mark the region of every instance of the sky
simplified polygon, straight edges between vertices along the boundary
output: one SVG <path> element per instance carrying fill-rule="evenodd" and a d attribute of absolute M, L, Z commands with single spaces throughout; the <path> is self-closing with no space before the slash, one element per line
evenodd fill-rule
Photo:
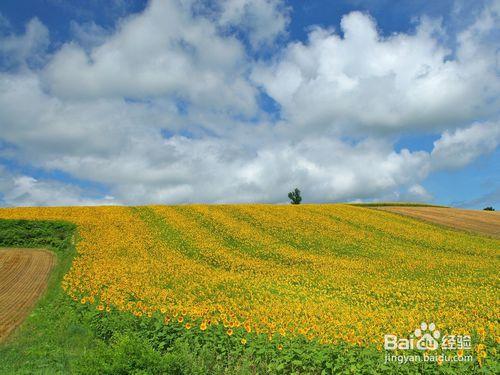
<path fill-rule="evenodd" d="M 216 203 L 286 203 L 289 190 L 301 188 L 304 203 L 328 202 L 415 201 L 477 209 L 500 204 L 500 0 L 392 0 L 316 0 L 166 0 L 136 1 L 3 0 L 0 4 L 0 206 Z"/>

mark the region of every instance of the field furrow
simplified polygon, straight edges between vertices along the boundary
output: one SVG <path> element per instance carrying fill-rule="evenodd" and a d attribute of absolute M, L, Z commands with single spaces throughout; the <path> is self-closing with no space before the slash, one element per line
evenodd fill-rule
<path fill-rule="evenodd" d="M 50 272 L 55 262 L 55 258 L 53 254 L 47 251 L 42 250 L 20 249 L 0 249 L 0 341 L 8 336 L 23 320 L 29 312 L 45 289 Z"/>

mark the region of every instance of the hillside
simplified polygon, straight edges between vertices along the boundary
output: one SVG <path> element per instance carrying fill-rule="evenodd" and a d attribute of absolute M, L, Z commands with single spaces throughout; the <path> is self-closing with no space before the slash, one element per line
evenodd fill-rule
<path fill-rule="evenodd" d="M 490 236 L 500 239 L 500 215 L 497 211 L 471 210 L 459 209 L 455 208 L 435 207 L 421 207 L 399 206 L 376 207 L 378 209 L 401 214 L 424 220 L 449 227 Z"/>
<path fill-rule="evenodd" d="M 299 339 L 326 346 L 351 345 L 381 350 L 385 333 L 408 336 L 423 321 L 434 321 L 442 332 L 466 333 L 481 332 L 477 339 L 484 343 L 498 335 L 498 278 L 500 241 L 446 229 L 383 211 L 345 205 L 190 205 L 185 206 L 28 208 L 0 209 L 0 218 L 68 221 L 77 224 L 77 252 L 71 268 L 62 281 L 63 288 L 77 306 L 106 314 L 127 314 L 142 320 L 152 318 L 177 329 L 176 335 L 210 335 L 217 331 L 246 348 L 259 341 L 259 337 L 267 337 L 281 352 Z"/>

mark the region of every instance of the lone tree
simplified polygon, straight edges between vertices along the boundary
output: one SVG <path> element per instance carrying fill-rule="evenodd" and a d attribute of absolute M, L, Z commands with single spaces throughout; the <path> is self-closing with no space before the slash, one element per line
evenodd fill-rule
<path fill-rule="evenodd" d="M 489 207 L 486 207 L 482 210 L 489 211 L 495 211 L 495 209 L 491 206 L 487 206 Z"/>
<path fill-rule="evenodd" d="M 301 193 L 299 189 L 295 187 L 294 191 L 288 193 L 288 197 L 291 201 L 291 204 L 300 204 L 300 203 L 302 200 Z"/>

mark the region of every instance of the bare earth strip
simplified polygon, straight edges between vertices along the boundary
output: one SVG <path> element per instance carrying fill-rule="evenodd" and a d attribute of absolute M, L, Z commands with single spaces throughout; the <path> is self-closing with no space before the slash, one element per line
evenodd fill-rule
<path fill-rule="evenodd" d="M 0 249 L 0 342 L 4 339 L 18 326 L 19 326 L 34 306 L 38 299 L 45 290 L 50 273 L 55 263 L 56 259 L 53 253 L 45 250 L 25 249 Z"/>
<path fill-rule="evenodd" d="M 468 210 L 451 208 L 431 207 L 417 207 L 395 206 L 386 206 L 384 207 L 377 207 L 377 209 L 401 214 L 425 220 L 446 226 L 454 228 L 491 236 L 496 238 L 500 238 L 500 212 Z"/>

